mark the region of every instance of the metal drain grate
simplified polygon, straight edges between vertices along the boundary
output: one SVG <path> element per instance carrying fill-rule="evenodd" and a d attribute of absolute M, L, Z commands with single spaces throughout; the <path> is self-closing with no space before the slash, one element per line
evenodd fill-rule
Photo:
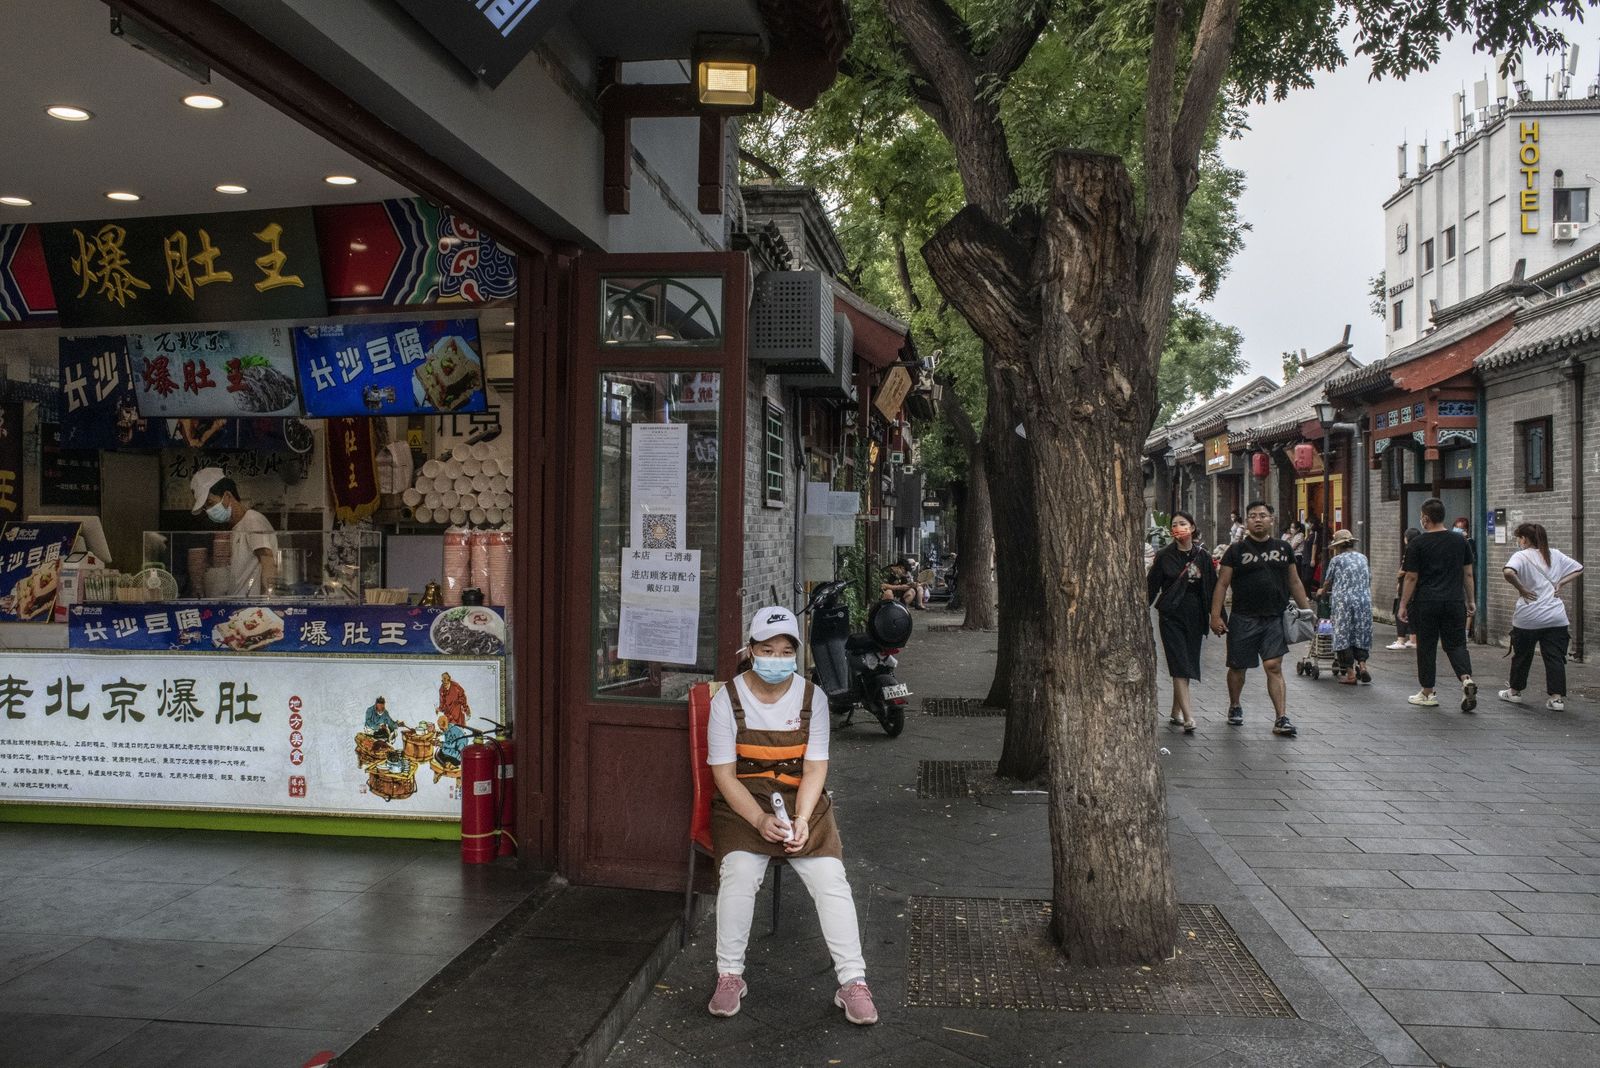
<path fill-rule="evenodd" d="M 1006 713 L 1003 708 L 984 706 L 982 698 L 938 698 L 928 697 L 923 700 L 923 713 L 930 716 L 951 717 L 1003 717 Z"/>
<path fill-rule="evenodd" d="M 1296 1018 L 1292 1007 L 1247 951 L 1217 909 L 1209 905 L 1179 905 L 1178 957 L 1148 972 L 1138 967 L 1090 969 L 1072 967 L 1061 960 L 1047 935 L 1052 905 L 1047 901 L 979 898 L 912 897 L 909 901 L 907 1006 L 1045 1010 L 1163 1015 Z"/>
<path fill-rule="evenodd" d="M 918 767 L 917 794 L 919 798 L 952 799 L 963 799 L 973 796 L 973 789 L 969 782 L 969 772 L 974 780 L 992 777 L 997 765 L 997 761 L 920 761 Z"/>

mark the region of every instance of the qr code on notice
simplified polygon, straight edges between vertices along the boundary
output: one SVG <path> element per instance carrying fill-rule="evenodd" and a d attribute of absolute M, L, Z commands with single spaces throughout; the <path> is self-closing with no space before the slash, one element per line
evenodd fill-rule
<path fill-rule="evenodd" d="M 668 513 L 659 514 L 645 513 L 642 517 L 642 547 L 646 549 L 670 549 L 678 547 L 678 518 L 676 514 Z"/>

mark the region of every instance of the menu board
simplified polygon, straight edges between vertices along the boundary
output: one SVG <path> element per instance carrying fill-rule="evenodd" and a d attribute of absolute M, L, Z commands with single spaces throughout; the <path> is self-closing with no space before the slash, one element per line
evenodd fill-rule
<path fill-rule="evenodd" d="M 62 564 L 70 554 L 80 528 L 77 522 L 9 522 L 0 533 L 0 622 L 50 623 L 59 593 Z"/>
<path fill-rule="evenodd" d="M 40 427 L 40 505 L 47 507 L 83 507 L 98 508 L 100 502 L 101 472 L 99 451 L 95 449 L 69 449 L 62 446 L 62 429 L 60 425 L 44 423 Z"/>
<path fill-rule="evenodd" d="M 460 756 L 479 720 L 502 721 L 504 705 L 504 667 L 500 659 L 424 659 L 411 657 L 177 656 L 162 653 L 24 652 L 8 652 L 0 672 L 0 800 L 460 820 Z"/>
<path fill-rule="evenodd" d="M 486 408 L 485 378 L 476 319 L 421 322 L 346 323 L 298 328 L 294 345 L 306 414 L 312 417 L 364 416 L 480 412 Z"/>
<path fill-rule="evenodd" d="M 199 418 L 214 417 L 288 417 L 302 414 L 296 382 L 291 330 L 286 327 L 256 327 L 232 330 L 179 330 L 130 335 L 127 340 L 138 410 L 147 417 Z"/>

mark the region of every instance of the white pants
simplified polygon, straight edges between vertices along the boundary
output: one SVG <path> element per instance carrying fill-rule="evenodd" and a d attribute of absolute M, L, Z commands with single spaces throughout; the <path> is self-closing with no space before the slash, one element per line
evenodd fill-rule
<path fill-rule="evenodd" d="M 833 857 L 789 857 L 788 863 L 803 882 L 816 906 L 821 929 L 833 960 L 839 984 L 866 978 L 856 911 L 842 861 Z M 756 895 L 765 877 L 769 856 L 736 850 L 725 855 L 721 867 L 717 906 L 717 969 L 720 974 L 742 974 L 754 913 Z"/>

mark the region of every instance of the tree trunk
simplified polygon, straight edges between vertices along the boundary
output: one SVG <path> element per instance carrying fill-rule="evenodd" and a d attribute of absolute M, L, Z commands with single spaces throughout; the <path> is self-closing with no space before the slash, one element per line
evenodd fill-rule
<path fill-rule="evenodd" d="M 988 374 L 988 414 L 984 424 L 983 443 L 995 537 L 995 558 L 999 597 L 999 648 L 995 678 L 985 703 L 1008 710 L 997 775 L 1021 781 L 1036 781 L 1049 770 L 1048 732 L 1049 716 L 1035 662 L 1041 650 L 1041 621 L 1045 604 L 1038 577 L 1038 536 L 1032 488 L 1027 476 L 1028 442 L 1015 431 L 1021 420 L 1015 378 Z M 987 367 L 997 362 L 986 359 Z"/>
<path fill-rule="evenodd" d="M 1155 651 L 1144 598 L 1142 447 L 1153 411 L 1156 369 L 1146 325 L 1140 318 L 1132 184 L 1119 159 L 1074 151 L 1056 156 L 1053 193 L 1033 271 L 1042 295 L 1041 327 L 1020 371 L 1039 531 L 1039 576 L 1046 600 L 1038 664 L 1051 717 L 1050 760 L 1055 773 L 1050 803 L 1054 865 L 1054 931 L 1070 959 L 1086 965 L 1161 961 L 1170 955 L 1176 932 L 1176 901 L 1167 840 L 1163 774 L 1156 750 Z"/>
<path fill-rule="evenodd" d="M 960 592 L 965 609 L 964 630 L 994 630 L 997 619 L 996 588 L 991 562 L 994 554 L 994 531 L 987 477 L 981 444 L 976 444 L 968 449 L 967 491 L 960 516 L 961 539 L 959 563 Z"/>

